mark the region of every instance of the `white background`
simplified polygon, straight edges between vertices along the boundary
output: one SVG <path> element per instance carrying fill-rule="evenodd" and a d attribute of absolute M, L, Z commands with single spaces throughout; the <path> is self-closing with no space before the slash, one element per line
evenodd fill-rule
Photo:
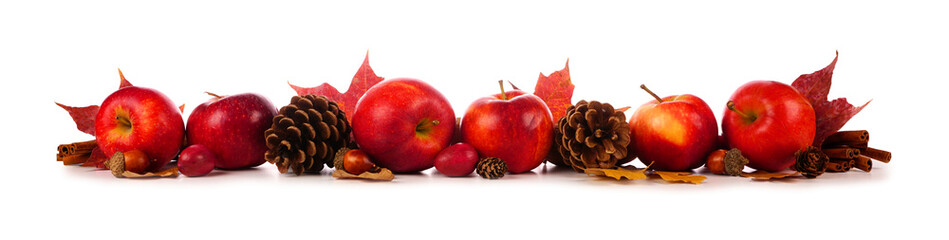
<path fill-rule="evenodd" d="M 514 237 L 595 239 L 609 236 L 635 240 L 650 237 L 732 238 L 930 237 L 942 234 L 947 210 L 944 145 L 946 110 L 942 103 L 947 79 L 946 5 L 938 2 L 901 1 L 890 4 L 871 2 L 798 1 L 782 4 L 724 1 L 667 1 L 661 4 L 587 1 L 569 2 L 472 1 L 467 3 L 423 2 L 348 2 L 343 5 L 296 2 L 229 2 L 165 1 L 161 3 L 6 1 L 0 4 L 0 80 L 3 84 L 3 158 L 0 236 L 4 239 L 99 238 L 189 239 L 234 237 L 271 239 L 344 237 L 373 238 L 505 239 Z M 313 87 L 325 81 L 345 90 L 368 50 L 372 68 L 382 78 L 413 77 L 427 81 L 448 97 L 459 117 L 473 99 L 498 92 L 496 81 L 503 78 L 530 92 L 538 76 L 562 69 L 567 58 L 576 88 L 573 100 L 599 100 L 634 108 L 651 98 L 636 87 L 643 82 L 661 95 L 690 93 L 705 99 L 720 118 L 728 97 L 741 83 L 761 79 L 791 82 L 799 75 L 824 68 L 840 50 L 831 97 L 848 97 L 853 104 L 874 101 L 844 128 L 871 130 L 871 146 L 893 151 L 895 156 L 891 164 L 875 163 L 873 173 L 828 174 L 817 179 L 757 182 L 742 178 L 712 176 L 702 185 L 670 184 L 655 180 L 616 182 L 548 168 L 489 182 L 476 177 L 448 178 L 429 170 L 419 175 L 399 175 L 393 183 L 333 180 L 328 173 L 306 176 L 280 175 L 271 164 L 244 171 L 216 171 L 209 177 L 141 180 L 115 179 L 108 172 L 62 165 L 53 159 L 56 144 L 92 139 L 78 131 L 66 112 L 54 105 L 54 101 L 77 106 L 97 104 L 118 86 L 117 66 L 133 84 L 158 89 L 189 110 L 207 99 L 204 91 L 228 94 L 255 92 L 265 95 L 278 107 L 287 104 L 294 93 L 286 82 Z"/>

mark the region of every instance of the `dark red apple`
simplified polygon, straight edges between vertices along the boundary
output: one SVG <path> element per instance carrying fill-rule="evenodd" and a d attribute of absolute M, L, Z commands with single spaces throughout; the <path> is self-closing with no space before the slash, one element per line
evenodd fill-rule
<path fill-rule="evenodd" d="M 702 99 L 690 94 L 668 96 L 660 99 L 657 95 L 648 90 L 645 86 L 640 86 L 656 99 L 640 106 L 630 119 L 629 123 L 632 136 L 631 143 L 640 160 L 647 165 L 651 165 L 651 169 L 666 171 L 686 171 L 702 166 L 709 153 L 715 149 L 718 136 L 718 128 L 714 114 L 709 107 Z"/>
<path fill-rule="evenodd" d="M 401 78 L 385 80 L 370 88 L 358 102 L 351 121 L 354 139 L 361 149 L 378 165 L 399 173 L 414 172 L 420 171 L 433 167 L 435 156 L 443 149 L 449 145 L 455 128 L 455 115 L 450 103 L 441 93 L 427 83 L 414 79 Z"/>
<path fill-rule="evenodd" d="M 756 169 L 774 172 L 784 170 L 794 164 L 796 151 L 803 149 L 813 143 L 816 129 L 815 111 L 806 98 L 789 85 L 774 81 L 752 81 L 741 86 L 732 95 L 726 107 L 722 123 L 723 137 L 731 148 L 738 148 L 749 161 L 748 166 Z"/>
<path fill-rule="evenodd" d="M 106 156 L 111 156 L 118 152 L 124 152 L 138 149 L 150 157 L 148 171 L 155 171 L 164 166 L 177 155 L 184 138 L 184 124 L 180 111 L 167 96 L 151 88 L 133 86 L 122 88 L 112 93 L 103 101 L 96 116 L 95 125 L 96 139 L 99 147 Z"/>
<path fill-rule="evenodd" d="M 461 127 L 463 141 L 473 146 L 482 157 L 496 157 L 506 162 L 510 173 L 521 173 L 529 171 L 537 167 L 543 162 L 551 147 L 553 140 L 553 120 L 549 109 L 543 100 L 536 96 L 519 90 L 515 90 L 504 92 L 502 83 L 502 93 L 478 99 L 469 106 L 462 120 Z"/>
<path fill-rule="evenodd" d="M 456 143 L 442 150 L 435 158 L 435 168 L 441 173 L 447 176 L 452 177 L 466 176 L 471 174 L 474 171 L 479 158 L 477 150 L 469 144 L 465 143 Z"/>
<path fill-rule="evenodd" d="M 216 156 L 215 167 L 223 169 L 239 169 L 257 166 L 265 162 L 264 154 L 267 150 L 264 133 L 271 126 L 276 110 L 270 101 L 261 95 L 252 93 L 245 93 L 222 97 L 211 94 L 214 98 L 196 107 L 188 118 L 187 130 L 188 142 L 192 144 L 200 144 L 211 150 Z"/>

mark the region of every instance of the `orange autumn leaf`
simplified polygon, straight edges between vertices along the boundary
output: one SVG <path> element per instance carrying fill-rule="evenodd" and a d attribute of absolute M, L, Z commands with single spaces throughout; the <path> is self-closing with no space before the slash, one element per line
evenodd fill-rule
<path fill-rule="evenodd" d="M 694 184 L 699 184 L 706 180 L 705 176 L 698 175 L 694 175 L 690 172 L 677 172 L 657 171 L 653 171 L 653 173 L 657 174 L 664 180 L 670 182 L 682 182 Z"/>
<path fill-rule="evenodd" d="M 547 105 L 550 110 L 555 123 L 566 114 L 567 108 L 573 105 L 572 100 L 573 91 L 575 87 L 571 80 L 569 72 L 569 59 L 562 70 L 554 72 L 547 76 L 541 73 L 535 87 L 534 94 L 543 100 Z"/>
<path fill-rule="evenodd" d="M 759 171 L 761 170 L 750 173 L 741 173 L 741 177 L 749 177 L 754 179 L 752 180 L 769 180 L 782 179 L 797 175 L 800 173 L 795 171 L 793 172 L 787 172 L 789 171 L 781 172 L 775 172 Z"/>
<path fill-rule="evenodd" d="M 608 177 L 613 178 L 617 180 L 624 178 L 631 180 L 640 179 L 644 179 L 648 177 L 645 174 L 646 169 L 624 168 L 613 169 L 591 168 L 584 168 L 584 173 L 595 176 Z"/>
<path fill-rule="evenodd" d="M 356 175 L 349 173 L 343 170 L 335 170 L 332 174 L 333 177 L 340 179 L 365 179 L 369 180 L 390 181 L 394 180 L 394 174 L 390 170 L 385 168 L 381 168 L 379 172 L 375 173 L 371 172 L 366 172 Z"/>
<path fill-rule="evenodd" d="M 315 87 L 306 88 L 287 83 L 297 92 L 297 95 L 307 95 L 309 94 L 326 96 L 327 98 L 336 102 L 347 116 L 353 116 L 356 104 L 369 88 L 385 79 L 376 75 L 369 65 L 368 56 L 368 51 L 362 64 L 353 78 L 348 89 L 345 93 L 341 93 L 334 87 L 326 83 L 320 85 Z"/>

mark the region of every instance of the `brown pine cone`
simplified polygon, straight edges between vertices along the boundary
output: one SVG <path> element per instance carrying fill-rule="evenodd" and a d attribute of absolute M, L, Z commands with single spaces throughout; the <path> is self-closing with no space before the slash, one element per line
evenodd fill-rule
<path fill-rule="evenodd" d="M 547 161 L 557 166 L 561 166 L 565 167 L 570 165 L 565 162 L 563 156 L 560 151 L 562 141 L 560 139 L 564 136 L 560 131 L 559 125 L 555 124 L 553 131 L 553 138 L 554 140 L 546 158 Z"/>
<path fill-rule="evenodd" d="M 628 151 L 627 147 L 630 143 L 630 128 L 626 121 L 625 114 L 621 111 L 617 111 L 608 103 L 601 103 L 597 101 L 588 102 L 582 99 L 575 105 L 568 108 L 565 116 L 559 120 L 560 131 L 563 135 L 558 140 L 560 145 L 559 149 L 566 163 L 581 173 L 583 168 L 614 168 L 618 162 L 626 157 Z"/>
<path fill-rule="evenodd" d="M 502 160 L 498 158 L 494 157 L 487 157 L 479 160 L 476 165 L 476 170 L 477 174 L 484 178 L 489 179 L 498 179 L 503 177 L 508 170 L 507 164 Z"/>
<path fill-rule="evenodd" d="M 828 162 L 830 161 L 828 156 L 819 149 L 809 145 L 805 150 L 796 152 L 796 161 L 793 167 L 794 170 L 799 172 L 808 178 L 815 178 L 824 173 Z"/>
<path fill-rule="evenodd" d="M 276 165 L 281 173 L 286 173 L 290 168 L 297 175 L 307 172 L 319 172 L 326 165 L 333 167 L 333 161 L 338 149 L 349 145 L 351 129 L 345 114 L 339 107 L 337 103 L 328 99 L 324 96 L 305 95 L 292 97 L 290 104 L 281 108 L 278 115 L 274 117 L 272 127 L 265 132 L 266 142 L 269 150 L 264 155 L 267 161 Z"/>

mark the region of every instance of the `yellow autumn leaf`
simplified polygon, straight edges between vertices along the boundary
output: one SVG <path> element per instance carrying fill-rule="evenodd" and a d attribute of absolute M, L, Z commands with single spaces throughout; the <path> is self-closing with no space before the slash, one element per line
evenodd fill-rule
<path fill-rule="evenodd" d="M 658 175 L 664 180 L 670 182 L 682 182 L 695 184 L 699 184 L 703 182 L 706 178 L 705 176 L 697 175 L 691 175 L 694 173 L 688 172 L 678 172 L 656 171 L 652 171 Z"/>
<path fill-rule="evenodd" d="M 140 174 L 129 171 L 122 172 L 121 176 L 128 178 L 137 178 L 160 177 L 178 177 L 178 167 L 173 167 L 157 172 L 149 172 L 144 174 Z"/>
<path fill-rule="evenodd" d="M 795 171 L 791 172 L 787 171 L 783 172 L 775 172 L 759 171 L 761 170 L 750 173 L 741 173 L 741 177 L 750 177 L 754 180 L 767 180 L 782 179 L 797 175 L 800 173 Z"/>
<path fill-rule="evenodd" d="M 644 179 L 648 177 L 645 174 L 646 169 L 633 169 L 623 168 L 613 169 L 591 168 L 585 168 L 583 173 L 590 175 L 613 178 L 617 180 L 624 178 L 631 180 L 640 179 Z"/>

